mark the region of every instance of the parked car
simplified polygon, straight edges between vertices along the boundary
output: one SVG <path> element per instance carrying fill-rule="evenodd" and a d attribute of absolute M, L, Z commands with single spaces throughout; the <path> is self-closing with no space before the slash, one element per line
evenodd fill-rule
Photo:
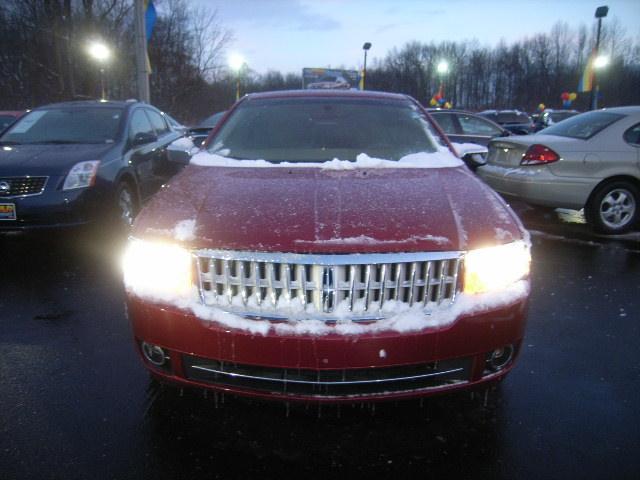
<path fill-rule="evenodd" d="M 526 135 L 532 133 L 534 130 L 534 125 L 532 119 L 527 113 L 517 110 L 486 110 L 478 114 L 500 125 L 515 135 Z"/>
<path fill-rule="evenodd" d="M 580 209 L 584 208 L 586 219 L 599 231 L 612 234 L 625 232 L 638 222 L 640 206 L 640 106 L 629 106 L 592 111 L 574 116 L 531 136 L 494 140 L 490 142 L 487 164 L 477 170 L 479 175 L 491 186 L 503 195 L 516 197 L 534 205 L 557 208 Z"/>
<path fill-rule="evenodd" d="M 502 378 L 513 367 L 524 333 L 528 292 L 529 247 L 525 231 L 513 211 L 451 152 L 447 139 L 439 134 L 426 111 L 409 96 L 377 92 L 300 90 L 249 95 L 238 101 L 204 149 L 190 158 L 190 164 L 145 206 L 136 220 L 123 262 L 129 316 L 142 361 L 155 377 L 171 382 L 257 397 L 312 402 L 350 402 L 423 396 L 486 384 Z M 177 160 L 189 161 L 187 153 L 172 150 Z"/>
<path fill-rule="evenodd" d="M 581 113 L 576 110 L 562 110 L 546 109 L 540 113 L 534 121 L 534 129 L 536 132 L 561 121 Z"/>
<path fill-rule="evenodd" d="M 35 109 L 21 118 L 0 136 L 0 231 L 77 226 L 113 218 L 125 225 L 130 224 L 142 202 L 152 194 L 183 166 L 168 161 L 165 147 L 181 135 L 170 129 L 163 115 L 154 107 L 136 102 L 94 101 L 83 101 L 48 105 Z"/>
<path fill-rule="evenodd" d="M 0 111 L 0 133 L 10 126 L 12 124 L 19 118 L 26 113 L 23 109 L 22 111 Z"/>
<path fill-rule="evenodd" d="M 447 136 L 450 141 L 458 143 L 472 143 L 487 146 L 491 138 L 509 136 L 510 132 L 494 122 L 478 115 L 462 110 L 446 110 L 433 108 L 428 110 L 430 114 Z"/>
<path fill-rule="evenodd" d="M 210 116 L 205 119 L 196 126 L 188 129 L 185 135 L 193 141 L 194 145 L 202 146 L 205 141 L 208 137 L 210 133 L 222 119 L 227 112 L 228 111 L 221 111 Z"/>

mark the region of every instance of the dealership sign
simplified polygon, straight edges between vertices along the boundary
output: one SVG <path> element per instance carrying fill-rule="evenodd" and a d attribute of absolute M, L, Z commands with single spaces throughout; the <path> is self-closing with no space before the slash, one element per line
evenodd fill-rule
<path fill-rule="evenodd" d="M 359 71 L 351 70 L 316 68 L 303 68 L 303 88 L 308 89 L 356 89 L 360 88 L 361 75 Z"/>

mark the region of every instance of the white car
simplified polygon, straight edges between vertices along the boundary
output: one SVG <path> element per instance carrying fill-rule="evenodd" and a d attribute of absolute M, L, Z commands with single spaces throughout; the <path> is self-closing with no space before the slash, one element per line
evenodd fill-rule
<path fill-rule="evenodd" d="M 598 231 L 611 234 L 622 233 L 630 229 L 637 223 L 640 216 L 640 106 L 628 106 L 593 111 L 577 115 L 557 123 L 533 135 L 503 138 L 490 141 L 486 165 L 479 167 L 478 174 L 494 189 L 505 196 L 516 197 L 530 204 L 555 208 L 584 209 L 587 221 Z"/>

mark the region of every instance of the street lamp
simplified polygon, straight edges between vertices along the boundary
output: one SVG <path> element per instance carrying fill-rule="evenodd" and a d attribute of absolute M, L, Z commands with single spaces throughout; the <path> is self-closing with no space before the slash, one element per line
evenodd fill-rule
<path fill-rule="evenodd" d="M 449 65 L 447 61 L 445 60 L 441 60 L 438 64 L 436 68 L 438 73 L 442 76 L 443 76 L 447 74 L 449 69 Z"/>
<path fill-rule="evenodd" d="M 609 57 L 604 55 L 600 55 L 595 58 L 593 65 L 595 69 L 601 69 L 605 67 L 609 64 Z"/>
<path fill-rule="evenodd" d="M 111 57 L 111 50 L 103 43 L 98 41 L 90 42 L 87 47 L 87 51 L 90 57 L 94 59 L 99 64 L 100 68 L 101 97 L 102 100 L 105 100 L 105 92 L 104 69 L 106 63 Z"/>
<path fill-rule="evenodd" d="M 598 60 L 601 31 L 601 26 L 602 18 L 606 17 L 609 9 L 608 6 L 601 6 L 596 9 L 595 13 L 595 17 L 598 21 L 597 35 L 596 40 L 596 44 L 594 52 L 594 56 L 596 57 L 594 61 L 594 68 L 600 68 L 605 65 L 596 66 L 595 62 L 599 61 Z M 594 70 L 593 74 L 594 78 L 594 86 L 591 91 L 591 109 L 593 110 L 597 109 L 597 106 L 599 90 L 598 76 Z"/>
<path fill-rule="evenodd" d="M 364 58 L 363 70 L 362 79 L 362 90 L 366 89 L 365 88 L 366 74 L 367 52 L 371 48 L 372 44 L 370 42 L 366 42 L 363 44 Z"/>
<path fill-rule="evenodd" d="M 237 53 L 232 53 L 228 58 L 228 64 L 232 71 L 236 72 L 236 102 L 240 97 L 240 78 L 241 72 L 243 68 L 246 64 L 245 60 L 243 56 Z"/>

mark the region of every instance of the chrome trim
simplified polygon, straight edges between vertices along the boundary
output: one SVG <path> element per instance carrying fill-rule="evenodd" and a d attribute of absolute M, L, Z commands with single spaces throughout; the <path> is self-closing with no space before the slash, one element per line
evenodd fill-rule
<path fill-rule="evenodd" d="M 442 260 L 463 257 L 464 251 L 428 252 L 377 253 L 365 254 L 306 254 L 271 252 L 259 252 L 224 250 L 217 250 L 201 249 L 195 250 L 195 254 L 201 257 L 210 257 L 222 260 L 247 261 L 253 261 L 269 263 L 283 263 L 330 266 L 359 265 L 393 263 L 404 263 Z"/>
<path fill-rule="evenodd" d="M 311 381 L 287 379 L 270 377 L 265 377 L 228 372 L 198 365 L 191 365 L 186 368 L 190 368 L 235 378 L 243 378 L 255 380 L 259 380 L 277 382 L 286 384 L 289 383 L 313 385 L 325 385 L 329 386 L 336 385 L 375 384 L 411 380 L 441 376 L 462 371 L 465 369 L 463 367 L 431 373 L 402 377 L 366 380 L 342 381 Z"/>
<path fill-rule="evenodd" d="M 43 175 L 24 175 L 20 176 L 4 176 L 0 177 L 0 178 L 5 179 L 44 178 L 44 182 L 42 187 L 40 191 L 36 193 L 25 194 L 19 195 L 0 195 L 0 199 L 4 200 L 5 199 L 11 199 L 31 197 L 40 195 L 44 193 L 50 177 Z"/>
<path fill-rule="evenodd" d="M 197 267 L 197 283 L 202 304 L 248 318 L 278 321 L 315 319 L 330 322 L 345 320 L 344 315 L 338 316 L 333 312 L 341 305 L 351 313 L 345 318 L 353 321 L 370 322 L 388 317 L 392 313 L 382 313 L 382 307 L 387 300 L 394 299 L 410 306 L 422 303 L 422 312 L 429 314 L 429 308 L 447 301 L 451 304 L 455 298 L 459 269 L 465 252 L 423 252 L 409 253 L 308 255 L 300 254 L 206 250 L 197 250 L 193 252 Z M 249 269 L 244 262 L 252 262 Z M 292 305 L 294 299 L 300 301 Z M 209 266 L 206 271 L 206 260 Z"/>

